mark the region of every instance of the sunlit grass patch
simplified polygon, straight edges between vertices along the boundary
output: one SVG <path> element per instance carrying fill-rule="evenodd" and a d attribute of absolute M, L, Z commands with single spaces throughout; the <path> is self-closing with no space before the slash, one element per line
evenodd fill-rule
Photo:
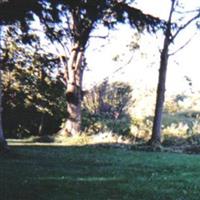
<path fill-rule="evenodd" d="M 18 145 L 25 146 L 35 145 L 40 146 L 81 146 L 86 145 L 105 144 L 125 144 L 123 145 L 129 144 L 133 144 L 133 140 L 129 137 L 122 136 L 111 132 L 102 132 L 92 135 L 88 135 L 87 133 L 83 133 L 79 135 L 78 134 L 74 136 L 56 135 L 52 136 L 38 137 L 38 136 L 21 139 L 9 139 L 7 140 L 9 145 L 14 146 L 20 146 Z"/>

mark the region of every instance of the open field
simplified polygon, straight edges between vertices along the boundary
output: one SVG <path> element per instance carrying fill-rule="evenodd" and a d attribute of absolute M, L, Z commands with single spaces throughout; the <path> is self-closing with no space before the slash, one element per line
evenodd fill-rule
<path fill-rule="evenodd" d="M 58 200 L 79 199 L 83 200 L 104 199 L 113 199 L 160 200 L 181 200 L 185 199 L 192 200 L 198 200 L 200 193 L 200 157 L 196 155 L 190 155 L 170 153 L 144 152 L 114 148 L 110 148 L 90 146 L 59 147 L 53 146 L 13 146 L 10 153 L 0 155 L 0 194 L 1 200 L 36 200 Z"/>

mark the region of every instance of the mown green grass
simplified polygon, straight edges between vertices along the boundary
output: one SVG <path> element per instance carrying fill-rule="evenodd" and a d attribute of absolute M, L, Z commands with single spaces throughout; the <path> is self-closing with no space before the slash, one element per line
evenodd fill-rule
<path fill-rule="evenodd" d="M 188 155 L 171 153 L 141 152 L 130 150 L 119 149 L 87 146 L 83 147 L 61 147 L 17 146 L 12 148 L 13 153 L 6 155 L 0 155 L 0 200 L 83 200 L 112 200 L 117 199 L 121 200 L 125 199 L 136 200 L 199 200 L 200 192 L 200 157 L 196 155 Z"/>

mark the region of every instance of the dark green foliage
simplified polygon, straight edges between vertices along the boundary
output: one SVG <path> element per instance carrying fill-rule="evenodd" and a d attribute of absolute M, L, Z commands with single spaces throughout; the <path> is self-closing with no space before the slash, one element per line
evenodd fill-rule
<path fill-rule="evenodd" d="M 23 137 L 23 136 L 51 134 L 56 132 L 59 128 L 62 119 L 65 115 L 65 103 L 64 86 L 59 76 L 52 74 L 57 73 L 54 69 L 59 70 L 58 59 L 53 55 L 49 53 L 45 53 L 43 49 L 39 46 L 39 41 L 37 41 L 35 46 L 31 46 L 20 43 L 19 36 L 14 34 L 13 30 L 9 29 L 5 33 L 5 40 L 2 41 L 1 53 L 2 59 L 3 57 L 1 64 L 3 71 L 2 83 L 3 87 L 3 123 L 7 137 Z"/>
<path fill-rule="evenodd" d="M 111 0 L 93 0 L 89 1 L 77 0 L 72 1 L 70 0 L 29 0 L 28 2 L 25 0 L 8 0 L 0 3 L 0 23 L 5 23 L 9 24 L 14 22 L 20 20 L 26 24 L 28 21 L 33 19 L 33 14 L 38 15 L 43 23 L 47 24 L 53 22 L 53 23 L 62 21 L 61 20 L 60 16 L 65 16 L 69 10 L 73 16 L 75 13 L 80 26 L 77 30 L 82 32 L 76 32 L 75 29 L 68 30 L 71 34 L 75 40 L 79 40 L 79 37 L 82 37 L 81 40 L 86 42 L 89 32 L 100 22 L 107 26 L 111 28 L 118 22 L 124 23 L 128 21 L 133 27 L 140 30 L 147 26 L 147 31 L 154 31 L 160 28 L 164 28 L 164 22 L 157 18 L 149 15 L 146 15 L 141 11 L 131 6 L 132 1 L 125 0 L 121 1 Z"/>
<path fill-rule="evenodd" d="M 141 200 L 169 200 L 180 199 L 198 200 L 200 193 L 200 157 L 198 156 L 171 153 L 160 153 L 127 151 L 120 149 L 93 147 L 24 147 L 12 147 L 13 153 L 0 155 L 0 195 L 2 200 L 33 200 L 37 199 L 44 200 L 64 200 L 69 199 L 100 200 L 105 199 L 128 200 L 132 199 Z"/>
<path fill-rule="evenodd" d="M 30 12 L 31 11 L 38 13 L 41 12 L 42 7 L 39 0 L 28 0 L 30 1 L 24 0 L 2 0 L 4 1 L 0 1 L 0 24 L 10 24 L 18 20 L 20 20 L 24 21 L 25 17 L 27 17 L 32 20 L 32 16 Z"/>
<path fill-rule="evenodd" d="M 69 1 L 65 0 L 55 1 L 49 0 L 51 6 L 44 7 L 45 12 L 51 14 L 44 17 L 40 17 L 41 21 L 46 27 L 46 32 L 47 36 L 53 40 L 57 40 L 59 35 L 60 39 L 67 36 L 71 39 L 70 40 L 76 43 L 77 41 L 83 49 L 86 44 L 93 29 L 95 29 L 98 24 L 102 24 L 110 29 L 114 28 L 115 25 L 119 23 L 126 23 L 130 24 L 134 28 L 135 28 L 139 31 L 146 29 L 150 32 L 154 32 L 159 29 L 165 29 L 165 22 L 157 18 L 149 15 L 145 15 L 142 11 L 135 8 L 131 6 L 132 1 L 123 0 L 119 2 L 115 0 L 102 0 L 82 1 L 84 0 Z M 52 23 L 62 23 L 64 22 L 64 26 L 59 26 L 63 28 L 61 28 L 53 26 Z M 73 25 L 68 27 L 70 16 L 69 12 L 73 17 Z M 64 17 L 65 20 L 61 19 L 60 16 Z"/>
<path fill-rule="evenodd" d="M 104 82 L 98 86 L 96 86 L 85 94 L 83 105 L 83 129 L 87 132 L 92 133 L 96 133 L 106 131 L 111 131 L 115 133 L 123 135 L 127 135 L 130 131 L 131 119 L 128 108 L 133 105 L 132 96 L 132 91 L 131 86 L 127 84 L 122 82 L 115 82 L 111 84 Z"/>

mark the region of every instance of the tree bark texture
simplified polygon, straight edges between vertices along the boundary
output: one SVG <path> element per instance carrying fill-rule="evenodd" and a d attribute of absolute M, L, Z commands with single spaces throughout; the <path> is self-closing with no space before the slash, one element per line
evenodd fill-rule
<path fill-rule="evenodd" d="M 83 68 L 82 64 L 83 54 L 83 49 L 80 48 L 78 44 L 75 44 L 71 51 L 71 54 L 68 63 L 66 71 L 66 81 L 67 87 L 66 91 L 67 105 L 67 112 L 68 116 L 65 123 L 64 128 L 64 134 L 73 136 L 79 134 L 81 131 L 81 96 L 82 86 Z"/>
<path fill-rule="evenodd" d="M 160 64 L 159 75 L 157 91 L 156 103 L 154 119 L 153 124 L 152 135 L 151 140 L 150 140 L 152 144 L 160 144 L 161 142 L 161 132 L 162 120 L 163 110 L 165 98 L 165 92 L 166 88 L 165 87 L 167 71 L 168 57 L 168 48 L 167 44 L 163 50 L 162 50 L 160 59 Z"/>
<path fill-rule="evenodd" d="M 77 6 L 71 10 L 71 20 L 72 18 L 71 27 L 71 32 L 73 37 L 72 42 L 72 47 L 70 51 L 68 62 L 67 61 L 66 68 L 65 76 L 66 83 L 67 113 L 68 116 L 64 125 L 64 134 L 72 136 L 79 134 L 81 131 L 81 112 L 82 90 L 82 81 L 84 69 L 83 59 L 84 57 L 85 47 L 89 39 L 90 33 L 93 27 L 93 22 L 86 22 L 85 19 L 82 19 L 81 9 Z M 87 25 L 86 27 L 85 22 Z"/>

